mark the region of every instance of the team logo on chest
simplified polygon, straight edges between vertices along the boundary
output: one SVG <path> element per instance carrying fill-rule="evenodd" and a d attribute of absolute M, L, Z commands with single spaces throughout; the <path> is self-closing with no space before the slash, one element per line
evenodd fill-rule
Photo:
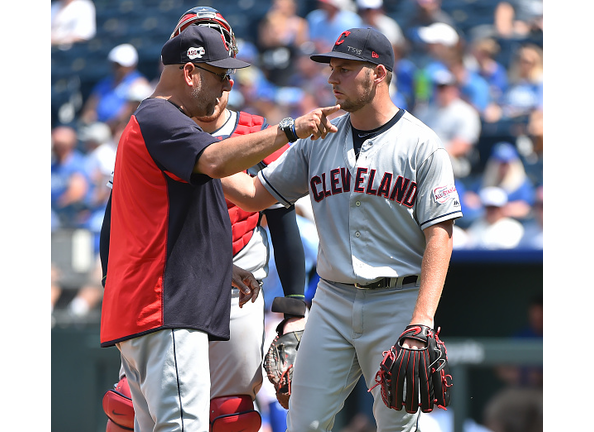
<path fill-rule="evenodd" d="M 310 179 L 310 189 L 315 201 L 320 202 L 326 198 L 335 195 L 346 192 L 350 192 L 359 193 L 377 196 L 386 199 L 397 202 L 407 207 L 413 207 L 417 194 L 417 184 L 413 181 L 400 175 L 396 176 L 392 173 L 387 172 L 379 176 L 377 170 L 362 167 L 358 168 L 353 180 L 348 169 L 342 167 L 333 169 L 328 173 L 324 173 L 314 176 Z"/>

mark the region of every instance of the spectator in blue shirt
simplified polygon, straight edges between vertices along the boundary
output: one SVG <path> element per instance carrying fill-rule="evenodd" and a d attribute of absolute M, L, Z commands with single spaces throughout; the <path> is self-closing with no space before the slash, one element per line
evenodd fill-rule
<path fill-rule="evenodd" d="M 543 51 L 539 46 L 532 44 L 526 44 L 519 49 L 516 54 L 508 72 L 509 86 L 502 98 L 501 103 L 496 109 L 490 109 L 489 117 L 490 121 L 497 121 L 501 119 L 516 119 L 526 118 L 526 123 L 533 111 L 538 111 L 543 109 Z"/>
<path fill-rule="evenodd" d="M 316 52 L 325 52 L 331 50 L 335 42 L 343 31 L 350 28 L 363 27 L 363 22 L 361 18 L 355 11 L 355 6 L 351 0 L 318 0 L 318 8 L 310 12 L 306 17 L 308 23 L 309 35 L 309 39 L 315 43 L 316 47 Z"/>
<path fill-rule="evenodd" d="M 505 216 L 521 220 L 526 219 L 529 215 L 535 199 L 535 186 L 527 175 L 522 161 L 514 145 L 506 142 L 500 142 L 494 146 L 491 155 L 487 161 L 485 167 L 483 174 L 479 182 L 472 188 L 475 192 L 477 198 L 473 200 L 471 197 L 472 192 L 467 192 L 466 201 L 466 205 L 477 207 L 479 206 L 478 191 L 486 187 L 496 186 L 504 190 L 507 195 L 507 202 L 504 207 L 504 212 Z"/>
<path fill-rule="evenodd" d="M 511 117 L 522 115 L 528 115 L 534 110 L 542 109 L 543 103 L 543 55 L 541 47 L 531 44 L 527 44 L 518 50 L 517 56 L 510 69 L 510 87 L 504 96 L 503 105 L 503 112 L 504 116 Z"/>
<path fill-rule="evenodd" d="M 112 73 L 102 79 L 96 84 L 84 106 L 81 115 L 82 123 L 89 124 L 97 122 L 108 123 L 114 132 L 121 123 L 125 125 L 129 119 L 128 96 L 133 85 L 141 83 L 150 85 L 149 81 L 137 70 L 138 54 L 135 48 L 130 44 L 122 44 L 115 47 L 109 52 L 108 59 L 112 67 Z"/>
<path fill-rule="evenodd" d="M 471 57 L 476 63 L 472 68 L 482 77 L 486 80 L 489 85 L 490 97 L 495 103 L 500 103 L 503 95 L 507 90 L 508 86 L 508 78 L 506 68 L 495 59 L 500 49 L 498 44 L 493 38 L 483 38 L 473 42 L 470 48 Z"/>
<path fill-rule="evenodd" d="M 58 126 L 51 131 L 52 148 L 51 169 L 51 203 L 52 229 L 61 228 L 74 228 L 79 226 L 80 222 L 79 217 L 85 206 L 85 202 L 89 188 L 89 181 L 86 171 L 86 164 L 84 155 L 77 149 L 78 139 L 76 130 L 68 126 Z"/>
<path fill-rule="evenodd" d="M 463 53 L 459 52 L 448 62 L 448 67 L 451 73 L 455 76 L 459 86 L 461 97 L 469 103 L 482 115 L 489 105 L 492 99 L 490 93 L 489 83 L 476 71 L 466 66 L 463 57 Z"/>

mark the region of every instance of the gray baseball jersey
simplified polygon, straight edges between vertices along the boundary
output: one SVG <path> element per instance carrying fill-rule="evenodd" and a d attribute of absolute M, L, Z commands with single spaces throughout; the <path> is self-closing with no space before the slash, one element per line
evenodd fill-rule
<path fill-rule="evenodd" d="M 258 174 L 259 180 L 273 196 L 286 206 L 309 193 L 319 236 L 318 273 L 324 279 L 337 282 L 367 284 L 381 277 L 395 277 L 420 274 L 425 244 L 424 229 L 440 222 L 462 217 L 460 202 L 455 186 L 450 159 L 440 140 L 433 131 L 407 111 L 390 129 L 365 141 L 357 159 L 353 148 L 352 132 L 349 113 L 331 121 L 339 130 L 322 140 L 299 139 L 281 157 Z"/>

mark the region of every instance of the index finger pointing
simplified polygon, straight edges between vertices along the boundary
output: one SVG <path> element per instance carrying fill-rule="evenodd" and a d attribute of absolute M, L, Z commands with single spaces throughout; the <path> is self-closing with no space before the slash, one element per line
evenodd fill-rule
<path fill-rule="evenodd" d="M 340 104 L 338 104 L 336 105 L 331 107 L 327 107 L 321 108 L 322 114 L 326 116 L 332 114 L 340 109 Z"/>

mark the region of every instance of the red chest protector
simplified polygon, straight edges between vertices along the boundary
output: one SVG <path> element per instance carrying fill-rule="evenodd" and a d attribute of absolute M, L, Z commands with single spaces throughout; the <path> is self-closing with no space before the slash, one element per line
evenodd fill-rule
<path fill-rule="evenodd" d="M 233 250 L 233 255 L 236 255 L 251 239 L 254 230 L 258 225 L 260 218 L 260 212 L 246 212 L 234 204 L 227 200 L 227 205 L 232 226 Z M 265 118 L 255 115 L 240 111 L 235 129 L 231 136 L 243 135 L 259 131 L 268 127 Z M 278 158 L 290 145 L 287 144 L 260 162 L 259 167 L 262 168 Z"/>

